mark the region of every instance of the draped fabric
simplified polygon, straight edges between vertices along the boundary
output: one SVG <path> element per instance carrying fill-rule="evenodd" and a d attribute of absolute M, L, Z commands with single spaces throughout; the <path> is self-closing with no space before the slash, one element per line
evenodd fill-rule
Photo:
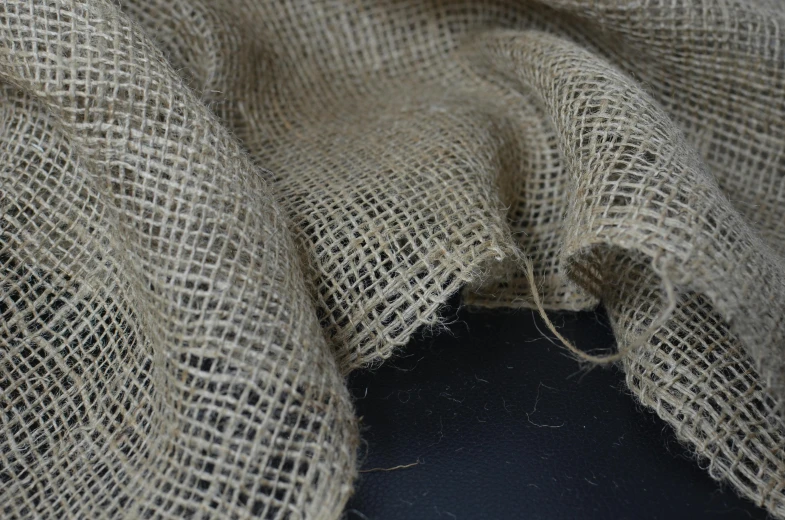
<path fill-rule="evenodd" d="M 710 474 L 782 519 L 785 515 L 785 132 L 785 4 L 777 0 L 289 0 L 3 0 L 0 4 L 0 509 L 7 518 L 340 518 L 357 474 L 358 422 L 344 381 L 347 373 L 384 362 L 422 328 L 443 329 L 440 307 L 459 290 L 466 306 L 573 310 L 605 307 L 617 340 L 617 351 L 583 353 L 567 343 L 581 363 L 618 363 L 633 397 L 668 423 Z"/>

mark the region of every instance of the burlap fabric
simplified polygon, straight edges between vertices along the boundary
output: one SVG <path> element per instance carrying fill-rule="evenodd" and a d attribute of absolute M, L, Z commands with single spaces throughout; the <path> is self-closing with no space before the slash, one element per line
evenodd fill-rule
<path fill-rule="evenodd" d="M 606 306 L 618 341 L 618 359 L 633 395 L 671 425 L 712 476 L 785 519 L 785 430 L 781 403 L 785 391 L 785 5 L 777 0 L 374 1 L 148 0 L 5 0 L 0 6 L 0 507 L 7 518 L 338 518 L 353 488 L 358 434 L 343 374 L 388 358 L 421 327 L 441 328 L 439 308 L 459 288 L 470 305 L 578 309 Z"/>

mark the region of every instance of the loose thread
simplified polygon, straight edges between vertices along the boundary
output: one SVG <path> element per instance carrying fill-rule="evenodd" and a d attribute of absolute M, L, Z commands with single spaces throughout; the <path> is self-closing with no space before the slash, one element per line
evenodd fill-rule
<path fill-rule="evenodd" d="M 359 470 L 359 473 L 381 472 L 385 472 L 403 469 L 409 468 L 420 464 L 419 458 L 418 460 L 410 464 L 400 465 L 388 468 L 380 468 L 382 467 L 368 469 L 364 470 Z"/>
<path fill-rule="evenodd" d="M 526 276 L 529 283 L 533 300 L 539 314 L 547 327 L 563 345 L 569 351 L 580 360 L 601 365 L 614 363 L 624 358 L 628 352 L 634 351 L 643 346 L 669 320 L 676 308 L 677 300 L 672 282 L 665 276 L 661 277 L 668 303 L 667 307 L 650 325 L 646 330 L 625 347 L 619 349 L 616 353 L 603 356 L 598 356 L 587 353 L 579 349 L 559 332 L 548 316 L 542 303 L 535 279 L 533 264 L 530 258 L 524 256 L 523 260 Z"/>

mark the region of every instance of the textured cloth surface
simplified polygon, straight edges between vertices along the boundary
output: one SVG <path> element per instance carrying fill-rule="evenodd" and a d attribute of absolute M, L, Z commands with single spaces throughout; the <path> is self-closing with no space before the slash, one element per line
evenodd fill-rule
<path fill-rule="evenodd" d="M 469 305 L 577 310 L 604 304 L 611 319 L 629 389 L 669 424 L 713 475 L 779 517 L 785 517 L 785 322 L 785 5 L 776 0 L 553 0 L 548 2 L 444 0 L 340 0 L 273 2 L 258 0 L 3 0 L 0 10 L 0 505 L 9 518 L 209 518 L 337 518 L 351 494 L 359 432 L 343 377 L 350 371 L 384 361 L 422 327 L 440 328 L 440 306 L 458 289 Z"/>

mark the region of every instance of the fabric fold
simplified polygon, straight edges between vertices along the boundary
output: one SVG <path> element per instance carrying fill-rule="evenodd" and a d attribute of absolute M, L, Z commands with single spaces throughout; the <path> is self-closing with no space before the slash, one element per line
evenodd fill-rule
<path fill-rule="evenodd" d="M 0 436 L 3 512 L 8 517 L 90 518 L 145 517 L 338 517 L 349 495 L 355 470 L 357 426 L 344 382 L 322 336 L 284 220 L 259 173 L 212 114 L 194 97 L 150 42 L 109 3 L 97 2 L 5 3 L 0 14 L 0 75 L 3 81 L 3 227 L 2 426 Z"/>
<path fill-rule="evenodd" d="M 785 42 L 782 36 L 785 7 L 774 0 L 578 1 L 531 2 L 308 0 L 279 3 L 244 0 L 123 1 L 120 10 L 106 1 L 8 1 L 0 6 L 2 217 L 0 323 L 2 410 L 0 464 L 6 513 L 22 516 L 338 518 L 352 489 L 358 430 L 342 375 L 389 359 L 422 328 L 443 328 L 440 308 L 458 290 L 471 306 L 581 310 L 603 305 L 611 318 L 628 387 L 640 402 L 658 413 L 707 466 L 710 473 L 780 518 L 784 516 L 785 284 Z"/>

